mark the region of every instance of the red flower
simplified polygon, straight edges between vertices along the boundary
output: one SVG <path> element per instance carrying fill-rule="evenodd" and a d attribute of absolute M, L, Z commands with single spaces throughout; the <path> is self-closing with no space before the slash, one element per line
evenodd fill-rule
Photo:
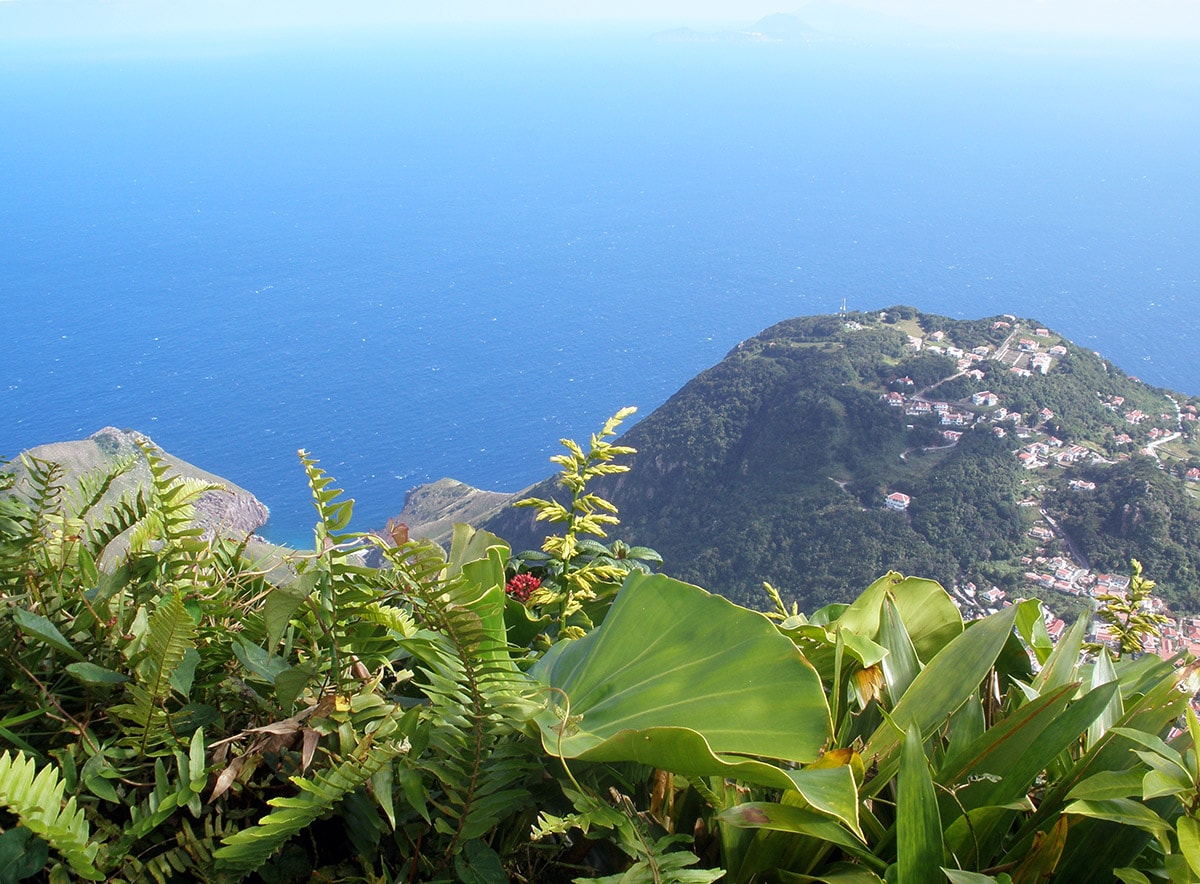
<path fill-rule="evenodd" d="M 518 601 L 523 603 L 528 600 L 532 592 L 540 587 L 541 583 L 540 579 L 528 573 L 518 573 L 508 581 L 505 588 L 506 593 Z"/>

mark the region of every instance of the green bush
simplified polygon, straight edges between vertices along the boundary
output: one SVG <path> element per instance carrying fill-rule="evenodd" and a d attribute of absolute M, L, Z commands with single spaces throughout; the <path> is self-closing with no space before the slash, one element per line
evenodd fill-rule
<path fill-rule="evenodd" d="M 192 525 L 192 502 L 207 486 L 174 478 L 156 450 L 145 448 L 152 484 L 97 513 L 114 471 L 69 482 L 55 464 L 27 459 L 24 480 L 0 499 L 0 880 L 512 881 L 1002 881 L 1193 880 L 1200 871 L 1200 773 L 1192 736 L 1200 727 L 1187 709 L 1193 670 L 1152 657 L 1082 660 L 1082 622 L 1051 646 L 1039 602 L 1025 601 L 968 625 L 938 583 L 888 574 L 854 600 L 805 615 L 782 605 L 766 616 L 658 573 L 654 551 L 599 540 L 618 514 L 586 487 L 627 451 L 608 442 L 620 414 L 584 449 L 572 443 L 558 460 L 572 503 L 529 503 L 565 530 L 539 552 L 511 560 L 506 543 L 460 526 L 449 550 L 350 531 L 352 507 L 312 457 L 300 452 L 318 514 L 313 550 L 263 559 L 243 539 L 203 537 Z M 382 554 L 381 567 L 363 565 L 368 549 Z"/>

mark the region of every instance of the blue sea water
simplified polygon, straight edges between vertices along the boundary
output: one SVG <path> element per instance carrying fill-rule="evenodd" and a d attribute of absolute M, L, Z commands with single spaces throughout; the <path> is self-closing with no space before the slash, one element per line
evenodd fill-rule
<path fill-rule="evenodd" d="M 295 450 L 307 447 L 357 501 L 355 524 L 372 528 L 400 509 L 406 489 L 446 474 L 485 488 L 514 490 L 545 476 L 560 436 L 585 436 L 623 404 L 648 412 L 743 339 L 788 316 L 901 304 L 967 318 L 1008 312 L 1036 317 L 1150 382 L 1200 395 L 1200 65 L 1189 48 L 1044 44 L 926 48 L 652 43 L 642 35 L 432 32 L 90 45 L 0 46 L 0 453 L 89 434 L 106 424 L 140 429 L 169 451 L 250 488 L 272 508 L 268 537 L 306 544 L 313 516 Z"/>

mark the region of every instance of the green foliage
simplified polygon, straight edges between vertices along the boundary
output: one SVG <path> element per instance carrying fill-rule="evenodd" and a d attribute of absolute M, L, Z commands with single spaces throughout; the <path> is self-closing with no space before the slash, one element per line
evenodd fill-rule
<path fill-rule="evenodd" d="M 387 730 L 381 735 L 378 730 L 363 737 L 348 758 L 329 771 L 311 779 L 295 776 L 289 779 L 299 791 L 296 796 L 272 798 L 268 803 L 275 809 L 261 819 L 256 826 L 245 828 L 224 839 L 223 845 L 213 853 L 217 869 L 247 872 L 261 868 L 287 840 L 310 825 L 354 790 L 360 788 L 407 748 L 405 744 L 386 741 Z"/>
<path fill-rule="evenodd" d="M 1109 631 L 1116 643 L 1115 656 L 1119 659 L 1122 655 L 1142 653 L 1146 639 L 1159 637 L 1161 629 L 1169 620 L 1166 616 L 1150 610 L 1149 605 L 1152 591 L 1156 584 L 1143 576 L 1141 563 L 1133 558 L 1131 581 L 1127 592 L 1122 595 L 1111 593 L 1101 593 L 1095 597 L 1099 605 L 1095 617 L 1108 625 Z M 1103 649 L 1103 645 L 1087 645 L 1087 650 L 1098 654 Z"/>
<path fill-rule="evenodd" d="M 529 684 L 510 659 L 503 622 L 505 547 L 481 534 L 446 560 L 434 546 L 415 544 L 385 549 L 385 568 L 364 568 L 360 553 L 377 539 L 348 531 L 351 508 L 312 458 L 302 455 L 318 514 L 315 550 L 270 569 L 280 582 L 269 584 L 241 541 L 202 537 L 191 523 L 191 503 L 204 487 L 175 479 L 158 453 L 147 449 L 150 485 L 98 515 L 96 531 L 85 530 L 76 503 L 95 501 L 111 477 L 86 477 L 73 488 L 55 465 L 31 462 L 22 485 L 10 481 L 1 499 L 0 632 L 12 651 L 0 661 L 5 677 L 0 694 L 0 737 L 27 761 L 6 766 L 2 800 L 22 825 L 0 833 L 4 847 L 26 864 L 46 842 L 79 873 L 110 880 L 227 879 L 254 873 L 272 881 L 275 865 L 326 870 L 336 877 L 359 871 L 431 877 L 458 862 L 465 848 L 480 858 L 479 835 L 493 831 L 512 808 L 528 804 L 526 788 L 537 781 L 536 743 L 520 733 L 535 706 L 522 698 Z M 342 817 L 335 838 L 308 843 L 301 836 L 336 812 Z M 120 555 L 104 552 L 121 535 Z M 43 841 L 30 843 L 20 832 L 35 832 Z"/>
<path fill-rule="evenodd" d="M 661 557 L 652 549 L 628 546 L 619 540 L 607 546 L 583 535 L 607 538 L 605 527 L 618 524 L 617 507 L 591 489 L 597 479 L 628 472 L 628 465 L 614 463 L 615 458 L 635 454 L 635 449 L 610 443 L 620 424 L 637 410 L 628 406 L 609 419 L 599 433 L 592 435 L 587 453 L 574 440 L 560 440 L 568 453 L 550 458 L 560 466 L 558 485 L 571 495 L 565 503 L 552 498 L 528 498 L 517 501 L 514 507 L 534 509 L 536 521 L 564 525 L 563 533 L 546 536 L 540 552 L 523 552 L 514 563 L 515 572 L 534 572 L 542 582 L 527 601 L 531 608 L 551 611 L 558 636 L 577 639 L 595 624 L 592 615 L 605 607 L 625 576 L 632 571 L 648 572 L 651 564 L 661 564 Z"/>
<path fill-rule="evenodd" d="M 125 736 L 126 742 L 135 744 L 143 754 L 152 739 L 166 740 L 173 731 L 164 708 L 173 691 L 172 680 L 190 651 L 194 653 L 195 625 L 179 593 L 169 593 L 161 597 L 148 621 L 144 649 L 136 661 L 130 660 L 129 668 L 137 675 L 128 688 L 130 702 L 110 708 L 109 714 L 126 720 L 131 725 Z M 93 680 L 103 683 L 106 679 L 102 671 L 92 673 Z"/>
<path fill-rule="evenodd" d="M 1136 457 L 1126 462 L 1109 465 L 1095 465 L 1078 470 L 1076 477 L 1096 482 L 1097 490 L 1083 494 L 1064 489 L 1050 498 L 1047 504 L 1096 568 L 1115 572 L 1124 570 L 1131 558 L 1137 558 L 1157 580 L 1160 594 L 1174 605 L 1191 610 L 1196 604 L 1196 588 L 1200 583 L 1200 548 L 1195 541 L 1200 535 L 1200 509 L 1178 482 L 1165 472 L 1150 458 Z"/>
<path fill-rule="evenodd" d="M 300 453 L 317 512 L 313 549 L 263 568 L 242 540 L 202 537 L 190 523 L 190 505 L 201 486 L 178 482 L 152 449 L 150 486 L 97 514 L 107 474 L 74 483 L 52 463 L 32 462 L 21 482 L 0 481 L 0 670 L 0 880 L 223 881 L 415 881 L 596 880 L 617 882 L 990 881 L 1194 880 L 1200 870 L 1200 723 L 1188 707 L 1194 670 L 1146 656 L 1082 660 L 1083 623 L 1051 645 L 1039 602 L 1027 600 L 969 624 L 937 582 L 888 573 L 852 599 L 806 613 L 768 586 L 769 617 L 659 573 L 654 550 L 592 539 L 615 522 L 615 510 L 592 486 L 619 472 L 630 447 L 610 444 L 620 413 L 590 443 L 559 458 L 572 504 L 530 503 L 564 530 L 536 557 L 509 562 L 509 547 L 492 534 L 459 527 L 448 554 L 426 542 L 392 542 L 350 530 L 352 506 L 312 457 Z M 549 588 L 523 605 L 506 593 L 513 572 L 538 569 Z M 1136 601 L 1151 585 L 1138 576 L 1118 626 L 1131 637 L 1144 628 Z M 857 352 L 850 338 L 828 360 Z"/>
<path fill-rule="evenodd" d="M 22 753 L 6 751 L 0 755 L 0 804 L 16 814 L 25 828 L 44 839 L 67 860 L 76 874 L 88 880 L 102 880 L 102 876 L 94 866 L 98 845 L 90 844 L 89 826 L 84 813 L 74 798 L 62 799 L 66 784 L 54 766 L 44 766 L 39 770 L 33 759 L 25 757 Z"/>
<path fill-rule="evenodd" d="M 778 324 L 739 344 L 723 361 L 701 373 L 624 436 L 621 442 L 636 450 L 627 475 L 599 478 L 594 491 L 620 509 L 623 533 L 660 551 L 675 577 L 708 587 L 745 606 L 760 605 L 762 579 L 807 609 L 852 598 L 857 590 L 890 569 L 925 575 L 950 586 L 970 581 L 1019 593 L 1036 544 L 1026 535 L 1038 509 L 1016 507 L 1017 500 L 1042 497 L 1041 485 L 1064 487 L 1046 500 L 1056 521 L 1059 515 L 1097 569 L 1114 570 L 1138 556 L 1177 610 L 1200 610 L 1200 507 L 1171 471 L 1182 474 L 1181 446 L 1200 464 L 1193 434 L 1160 449 L 1164 470 L 1148 460 L 1137 480 L 1124 481 L 1125 466 L 1059 468 L 1027 473 L 1013 456 L 1017 448 L 1041 438 L 1034 430 L 1023 440 L 1008 422 L 1000 440 L 985 423 L 948 449 L 936 418 L 911 415 L 879 403 L 879 396 L 897 388 L 910 395 L 945 378 L 926 397 L 951 401 L 988 388 L 1000 395 L 1000 404 L 1033 425 L 1043 407 L 1056 414 L 1047 431 L 1113 458 L 1136 447 L 1113 447 L 1113 435 L 1128 432 L 1144 445 L 1146 432 L 1125 420 L 1124 411 L 1138 407 L 1157 425 L 1175 429 L 1175 408 L 1163 393 L 1129 378 L 1109 363 L 1056 337 L 1037 340 L 1066 348 L 1047 375 L 1019 376 L 995 359 L 975 363 L 984 379 L 962 375 L 952 358 L 910 348 L 906 335 L 942 330 L 945 345 L 969 349 L 1003 343 L 1011 330 L 992 327 L 1001 316 L 966 322 L 890 307 L 887 322 L 877 313 L 798 318 Z M 519 512 L 499 515 L 483 525 L 520 549 L 541 544 L 540 527 Z M 910 495 L 914 503 L 903 515 L 884 510 L 884 497 L 893 490 Z M 1076 476 L 1098 482 L 1093 494 L 1066 492 L 1067 479 Z M 534 498 L 567 500 L 550 481 L 532 491 Z M 905 375 L 916 381 L 912 388 L 893 385 Z M 977 413 L 969 398 L 955 408 Z M 1106 400 L 1123 397 L 1120 409 Z M 1021 319 L 1025 329 L 1041 324 Z"/>
<path fill-rule="evenodd" d="M 629 576 L 603 624 L 581 640 L 555 645 L 529 672 L 547 685 L 556 701 L 537 719 L 546 750 L 564 757 L 605 760 L 628 758 L 688 775 L 718 775 L 738 768 L 732 757 L 770 757 L 793 762 L 813 762 L 831 737 L 829 712 L 818 676 L 789 641 L 760 616 L 718 597 L 661 575 L 634 574 Z M 766 777 L 771 783 L 787 785 L 787 778 L 776 770 L 752 770 L 748 763 L 740 773 L 743 778 Z M 772 709 L 781 691 L 791 698 L 786 707 Z M 681 757 L 695 767 L 673 767 Z"/>

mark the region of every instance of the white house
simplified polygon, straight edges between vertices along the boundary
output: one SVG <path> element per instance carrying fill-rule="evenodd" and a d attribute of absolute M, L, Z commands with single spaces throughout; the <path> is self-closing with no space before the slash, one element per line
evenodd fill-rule
<path fill-rule="evenodd" d="M 903 511 L 907 509 L 911 501 L 909 496 L 899 492 L 894 492 L 889 494 L 886 500 L 886 507 L 895 511 Z"/>

